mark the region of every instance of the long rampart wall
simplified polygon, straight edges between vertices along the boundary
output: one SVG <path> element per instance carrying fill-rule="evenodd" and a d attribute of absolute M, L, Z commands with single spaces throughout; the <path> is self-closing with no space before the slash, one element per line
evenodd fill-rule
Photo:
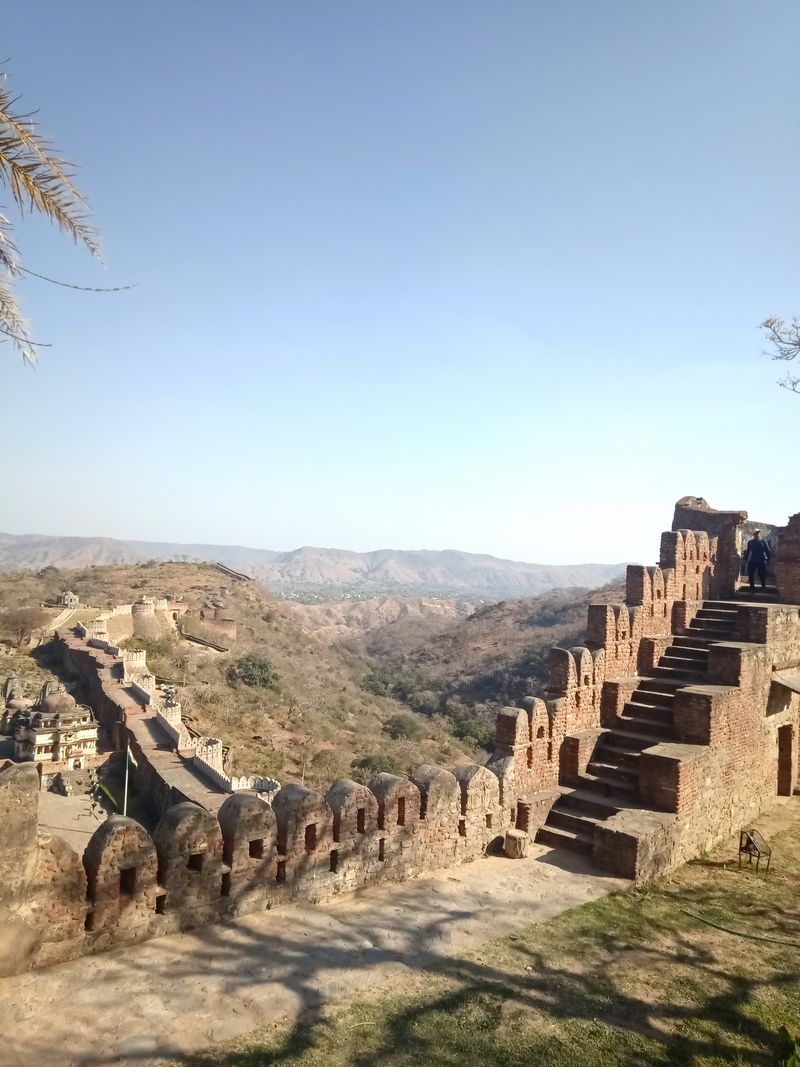
<path fill-rule="evenodd" d="M 148 784 L 143 790 L 149 807 L 160 815 L 179 797 L 188 796 L 216 809 L 228 793 L 244 788 L 267 794 L 275 792 L 281 784 L 271 777 L 258 775 L 232 776 L 223 768 L 222 741 L 192 736 L 181 719 L 179 705 L 177 714 L 156 691 L 154 678 L 147 669 L 143 650 L 124 650 L 95 638 L 86 640 L 75 634 L 56 634 L 62 663 L 67 671 L 78 675 L 88 687 L 97 716 L 115 740 L 115 746 L 122 749 L 129 741 L 136 749 L 140 767 L 136 776 Z M 161 749 L 168 738 L 181 758 L 167 758 Z M 204 797 L 209 781 L 219 795 Z M 196 789 L 187 788 L 187 778 L 196 777 Z"/>

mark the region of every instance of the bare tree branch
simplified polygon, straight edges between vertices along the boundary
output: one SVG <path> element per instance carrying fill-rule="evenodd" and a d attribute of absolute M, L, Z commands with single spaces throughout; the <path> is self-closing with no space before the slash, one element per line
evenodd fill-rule
<path fill-rule="evenodd" d="M 787 361 L 794 361 L 800 354 L 800 319 L 794 317 L 789 324 L 779 317 L 768 317 L 762 322 L 761 326 L 765 333 L 765 338 L 770 346 L 770 350 L 764 353 L 774 360 Z M 800 374 L 787 373 L 778 383 L 782 387 L 794 392 L 800 394 Z"/>

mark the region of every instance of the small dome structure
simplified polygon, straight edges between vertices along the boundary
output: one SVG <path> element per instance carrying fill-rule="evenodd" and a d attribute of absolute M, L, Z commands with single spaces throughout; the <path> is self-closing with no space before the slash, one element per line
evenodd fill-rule
<path fill-rule="evenodd" d="M 39 704 L 39 710 L 43 713 L 49 715 L 63 714 L 74 711 L 77 705 L 75 699 L 65 691 L 49 693 Z"/>

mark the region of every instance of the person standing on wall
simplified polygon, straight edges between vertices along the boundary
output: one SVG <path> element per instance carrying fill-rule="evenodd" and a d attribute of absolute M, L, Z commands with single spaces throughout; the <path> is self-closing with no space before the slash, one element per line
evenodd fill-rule
<path fill-rule="evenodd" d="M 754 530 L 752 538 L 748 541 L 745 552 L 745 562 L 749 578 L 750 592 L 755 593 L 755 574 L 758 573 L 762 589 L 766 589 L 766 579 L 767 563 L 770 557 L 770 551 L 767 543 L 760 538 L 760 530 Z"/>

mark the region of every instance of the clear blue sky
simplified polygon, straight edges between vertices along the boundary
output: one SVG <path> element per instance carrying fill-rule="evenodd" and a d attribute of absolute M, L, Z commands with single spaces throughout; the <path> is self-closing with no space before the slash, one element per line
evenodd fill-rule
<path fill-rule="evenodd" d="M 676 498 L 689 492 L 774 522 L 799 509 L 800 399 L 775 386 L 780 368 L 761 356 L 758 324 L 766 314 L 798 314 L 799 8 L 796 2 L 685 2 L 398 0 L 335 2 L 41 0 L 7 6 L 1 22 L 11 84 L 79 170 L 104 238 L 105 270 L 36 219 L 16 231 L 29 268 L 87 285 L 139 284 L 129 293 L 92 296 L 27 281 L 19 288 L 38 340 L 54 342 L 33 373 L 0 348 L 3 484 L 0 529 L 28 532 L 227 542 L 283 549 L 309 544 L 351 548 L 459 548 L 540 562 L 652 559 Z"/>

